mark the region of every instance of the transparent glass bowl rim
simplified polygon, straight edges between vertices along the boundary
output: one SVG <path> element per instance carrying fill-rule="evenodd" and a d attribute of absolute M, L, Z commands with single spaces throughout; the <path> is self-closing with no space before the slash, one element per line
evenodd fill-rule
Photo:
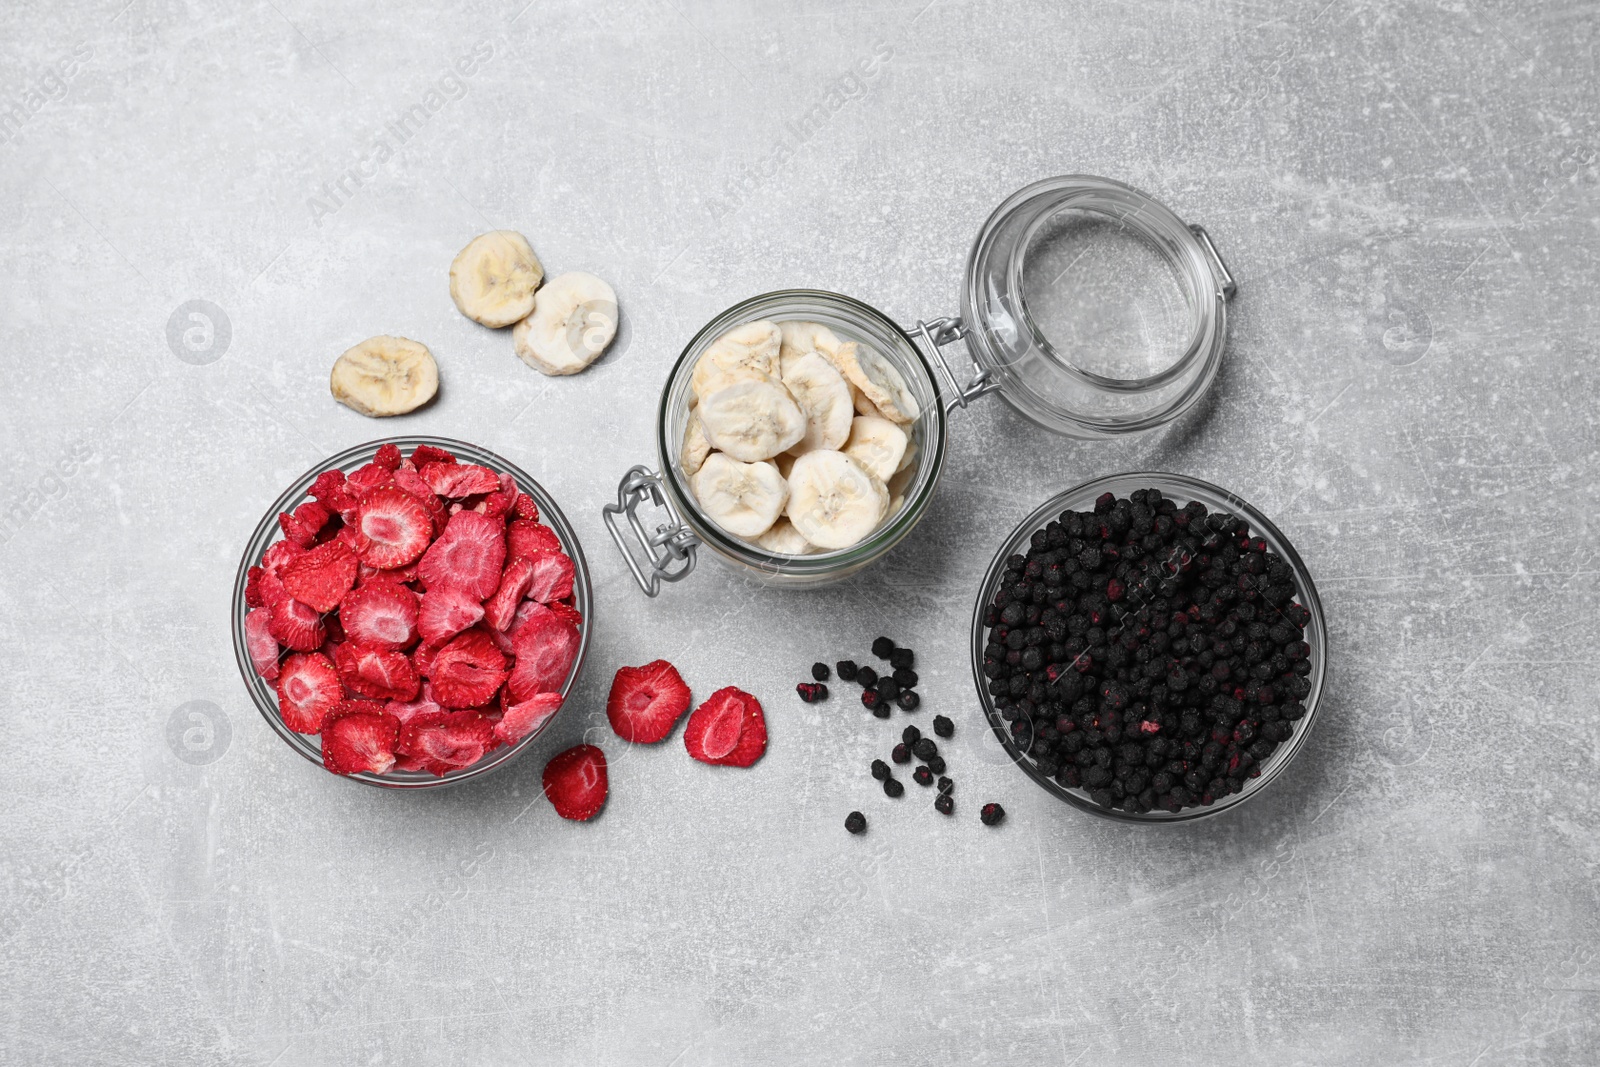
<path fill-rule="evenodd" d="M 575 532 L 547 490 L 518 467 L 483 447 L 455 439 L 418 435 L 404 435 L 378 439 L 355 445 L 324 460 L 293 481 L 269 508 L 254 531 L 241 558 L 232 593 L 231 622 L 236 661 L 246 687 L 259 712 L 275 733 L 302 757 L 322 768 L 321 747 L 308 736 L 291 731 L 281 720 L 274 686 L 259 676 L 250 661 L 243 622 L 248 611 L 244 596 L 249 567 L 257 565 L 267 548 L 280 537 L 277 516 L 306 499 L 311 485 L 319 473 L 336 467 L 347 471 L 371 460 L 381 445 L 393 443 L 407 454 L 421 443 L 448 450 L 459 457 L 511 475 L 520 489 L 533 497 L 539 508 L 541 521 L 552 527 L 574 564 L 574 601 L 581 616 L 579 649 L 562 691 L 565 698 L 581 675 L 589 644 L 593 598 L 588 568 Z M 416 789 L 449 786 L 480 777 L 511 763 L 555 720 L 555 715 L 539 729 L 513 744 L 495 750 L 476 763 L 440 777 L 420 772 L 360 773 L 341 777 L 383 788 Z"/>
<path fill-rule="evenodd" d="M 1232 810 L 1262 791 L 1283 772 L 1304 747 L 1316 721 L 1326 675 L 1327 633 L 1322 606 L 1306 565 L 1285 536 L 1270 520 L 1236 494 L 1198 478 L 1163 472 L 1127 472 L 1097 478 L 1056 494 L 1019 522 L 1002 543 L 989 566 L 980 585 L 972 617 L 970 653 L 973 676 L 981 707 L 990 725 L 1011 760 L 1046 792 L 1084 811 L 1116 821 L 1146 824 L 1171 824 L 1191 822 Z M 1105 491 L 1115 491 L 1120 497 L 1137 488 L 1155 488 L 1176 501 L 1200 499 L 1213 511 L 1223 507 L 1248 522 L 1253 536 L 1260 536 L 1292 569 L 1297 599 L 1312 616 L 1305 630 L 1311 649 L 1311 689 L 1304 701 L 1307 714 L 1298 722 L 1293 736 L 1272 755 L 1259 778 L 1248 779 L 1240 793 L 1217 799 L 1211 806 L 1192 806 L 1173 814 L 1159 808 L 1143 815 L 1105 808 L 1093 802 L 1084 790 L 1068 788 L 1041 773 L 1018 749 L 1009 732 L 1009 725 L 999 714 L 983 673 L 983 651 L 986 646 L 984 619 L 1007 559 L 1024 547 L 1031 536 L 1076 501 L 1092 500 Z"/>
<path fill-rule="evenodd" d="M 825 290 L 783 289 L 759 294 L 733 304 L 712 318 L 692 337 L 672 367 L 661 392 L 657 420 L 657 441 L 662 477 L 676 507 L 700 537 L 719 552 L 755 569 L 803 577 L 827 575 L 879 557 L 908 535 L 926 511 L 942 473 L 948 440 L 946 413 L 937 378 L 924 353 L 905 330 L 879 310 L 855 298 Z M 934 420 L 924 434 L 925 441 L 937 436 L 900 512 L 863 541 L 846 549 L 805 556 L 769 554 L 728 534 L 705 516 L 673 464 L 680 445 L 669 441 L 673 386 L 692 370 L 692 362 L 711 341 L 758 309 L 768 312 L 776 306 L 789 303 L 821 305 L 847 318 L 857 317 L 871 322 L 903 341 L 925 383 L 927 395 L 933 399 L 921 416 Z"/>

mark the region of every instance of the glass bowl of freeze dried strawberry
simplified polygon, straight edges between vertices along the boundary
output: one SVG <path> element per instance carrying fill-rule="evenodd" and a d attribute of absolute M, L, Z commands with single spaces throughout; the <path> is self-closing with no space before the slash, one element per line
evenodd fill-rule
<path fill-rule="evenodd" d="M 431 437 L 398 437 L 353 447 L 300 476 L 268 511 L 246 547 L 235 584 L 232 622 L 236 659 L 252 697 L 271 728 L 302 756 L 338 774 L 383 787 L 418 788 L 454 783 L 485 774 L 515 759 L 554 717 L 581 670 L 588 641 L 591 592 L 586 563 L 573 530 L 549 494 L 527 474 L 493 453 L 463 442 Z"/>

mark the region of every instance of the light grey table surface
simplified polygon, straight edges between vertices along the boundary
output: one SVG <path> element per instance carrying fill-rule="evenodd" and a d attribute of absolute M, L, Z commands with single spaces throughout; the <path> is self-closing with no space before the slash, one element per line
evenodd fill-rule
<path fill-rule="evenodd" d="M 7 398 L 0 426 L 0 687 L 7 767 L 0 827 L 0 1060 L 8 1064 L 886 1063 L 1591 1064 L 1600 1059 L 1596 638 L 1597 28 L 1593 6 L 1569 3 L 998 3 L 471 2 L 417 5 L 111 1 L 9 4 L 1 11 L 0 310 Z M 668 364 L 701 323 L 737 299 L 780 286 L 815 286 L 857 295 L 904 323 L 954 311 L 968 244 L 993 205 L 1030 180 L 1077 171 L 1121 178 L 1208 227 L 1239 279 L 1228 352 L 1210 403 L 1179 430 L 1107 445 L 1053 439 L 991 399 L 957 419 L 941 495 L 916 533 L 877 568 L 822 592 L 765 591 L 711 564 L 655 601 L 638 595 L 599 516 L 628 465 L 651 461 L 655 404 Z M 596 582 L 595 645 L 572 705 L 519 764 L 471 787 L 400 796 L 336 780 L 292 754 L 246 699 L 229 642 L 229 596 L 244 539 L 288 480 L 350 443 L 408 430 L 472 439 L 516 461 L 552 490 L 579 531 Z M 1188 472 L 1236 490 L 1277 520 L 1313 569 L 1332 632 L 1329 692 L 1309 748 L 1284 777 L 1244 809 L 1188 828 L 1137 831 L 1066 809 L 1009 766 L 977 713 L 964 646 L 976 582 L 1005 531 L 1052 492 L 1099 474 L 1142 468 Z M 450 304 L 445 269 L 458 247 L 490 225 L 522 229 L 551 270 L 591 269 L 616 284 L 629 326 L 613 354 L 579 378 L 544 379 Z M 879 632 L 917 649 L 926 711 L 954 716 L 958 815 L 941 818 L 920 790 L 892 804 L 866 775 L 890 732 L 844 696 L 807 708 L 791 691 L 813 659 L 861 656 Z M 602 705 L 615 666 L 671 658 L 699 694 L 737 683 L 764 699 L 772 746 L 748 772 L 695 764 L 678 741 L 632 750 L 607 730 Z M 443 369 L 440 402 L 405 420 L 372 422 L 330 401 L 326 372 L 347 345 L 385 331 L 425 340 Z M 592 824 L 561 821 L 540 794 L 543 761 L 586 736 L 610 755 L 611 800 Z M 191 299 L 215 304 L 217 332 L 168 345 L 169 320 Z M 403 143 L 387 126 L 416 104 L 429 116 Z M 998 830 L 975 817 L 992 798 L 1011 812 Z M 213 732 L 189 730 L 194 701 L 211 707 Z M 873 820 L 861 839 L 840 824 L 858 806 Z"/>

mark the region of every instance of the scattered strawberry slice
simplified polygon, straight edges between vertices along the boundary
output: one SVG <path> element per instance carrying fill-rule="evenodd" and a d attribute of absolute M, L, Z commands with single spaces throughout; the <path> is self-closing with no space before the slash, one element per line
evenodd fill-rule
<path fill-rule="evenodd" d="M 449 584 L 465 589 L 481 601 L 493 595 L 498 587 L 506 554 L 506 541 L 503 528 L 499 523 L 475 512 L 463 511 L 452 516 L 445 531 L 426 551 L 418 565 L 418 578 L 426 589 Z"/>
<path fill-rule="evenodd" d="M 478 599 L 461 587 L 453 585 L 445 585 L 426 590 L 421 598 L 418 620 L 418 628 L 424 641 L 437 646 L 477 624 L 485 615 L 485 609 Z"/>
<path fill-rule="evenodd" d="M 392 472 L 401 465 L 402 455 L 397 445 L 390 442 L 380 446 L 374 455 L 373 464 Z"/>
<path fill-rule="evenodd" d="M 282 572 L 289 562 L 303 554 L 305 550 L 300 546 L 289 540 L 280 540 L 272 544 L 263 555 L 261 565 L 265 572 L 275 577 L 281 577 Z"/>
<path fill-rule="evenodd" d="M 754 763 L 765 751 L 767 734 L 761 705 L 753 696 L 734 687 L 727 687 L 716 692 L 691 714 L 684 732 L 685 745 L 693 759 L 710 764 L 746 767 Z"/>
<path fill-rule="evenodd" d="M 408 647 L 418 637 L 419 601 L 415 593 L 398 581 L 375 580 L 361 586 L 347 594 L 340 606 L 339 616 L 344 631 L 350 639 L 374 648 L 397 650 Z"/>
<path fill-rule="evenodd" d="M 494 744 L 493 724 L 477 711 L 443 711 L 419 714 L 406 723 L 400 734 L 397 751 L 407 756 L 421 760 L 421 769 L 441 777 L 453 770 L 469 766 L 481 759 Z"/>
<path fill-rule="evenodd" d="M 581 638 L 578 629 L 546 609 L 531 614 L 518 628 L 513 640 L 515 659 L 507 679 L 509 692 L 514 703 L 521 703 L 542 692 L 560 692 L 564 686 L 569 672 L 577 656 Z"/>
<path fill-rule="evenodd" d="M 320 614 L 313 608 L 300 602 L 280 589 L 268 600 L 267 607 L 269 614 L 269 632 L 280 643 L 291 649 L 302 652 L 314 651 L 324 643 L 327 632 Z"/>
<path fill-rule="evenodd" d="M 505 659 L 486 632 L 474 628 L 458 636 L 438 651 L 432 660 L 430 678 L 436 698 L 444 705 L 451 708 L 474 708 L 490 703 L 506 678 Z"/>
<path fill-rule="evenodd" d="M 491 599 L 483 605 L 483 615 L 495 630 L 504 631 L 512 620 L 519 604 L 528 593 L 535 576 L 536 564 L 529 559 L 518 558 L 510 560 L 503 571 L 499 587 Z"/>
<path fill-rule="evenodd" d="M 458 461 L 452 453 L 428 444 L 421 444 L 416 447 L 411 455 L 410 460 L 418 469 L 429 463 L 443 463 L 452 464 Z"/>
<path fill-rule="evenodd" d="M 270 631 L 270 611 L 262 606 L 248 612 L 244 624 L 247 652 L 258 675 L 270 682 L 277 679 L 280 673 L 279 655 L 280 647 Z"/>
<path fill-rule="evenodd" d="M 591 745 L 580 745 L 564 751 L 551 759 L 544 769 L 543 782 L 545 794 L 561 817 L 576 821 L 585 821 L 593 817 L 603 807 L 608 791 L 607 767 L 603 750 Z"/>
<path fill-rule="evenodd" d="M 396 760 L 395 751 L 400 725 L 396 719 L 380 710 L 375 712 L 369 709 L 378 706 L 360 702 L 350 702 L 341 706 L 324 726 L 321 740 L 324 765 L 331 772 L 343 775 L 360 773 L 385 774 L 395 767 Z"/>
<path fill-rule="evenodd" d="M 523 520 L 512 521 L 507 528 L 508 557 L 512 558 L 533 556 L 540 551 L 562 551 L 559 539 L 552 529 L 535 521 Z"/>
<path fill-rule="evenodd" d="M 528 557 L 522 557 L 530 560 L 534 566 L 533 574 L 526 594 L 528 598 L 546 604 L 572 596 L 575 570 L 572 560 L 560 551 L 539 551 Z"/>
<path fill-rule="evenodd" d="M 363 496 L 357 510 L 356 526 L 360 536 L 360 559 L 371 566 L 383 569 L 402 567 L 418 559 L 429 546 L 432 522 L 424 505 L 411 495 L 396 487 L 382 485 Z"/>
<path fill-rule="evenodd" d="M 285 591 L 300 602 L 321 612 L 329 612 L 338 606 L 355 581 L 357 570 L 357 558 L 345 543 L 335 540 L 316 547 L 296 558 L 284 567 L 281 577 Z"/>
<path fill-rule="evenodd" d="M 354 641 L 346 641 L 332 647 L 339 678 L 351 693 L 377 700 L 411 701 L 419 691 L 420 679 L 410 659 L 402 653 L 385 649 L 365 647 Z"/>
<path fill-rule="evenodd" d="M 499 475 L 487 468 L 473 464 L 451 463 L 431 463 L 420 466 L 419 471 L 422 478 L 439 497 L 458 499 L 480 493 L 495 492 L 500 486 Z"/>
<path fill-rule="evenodd" d="M 294 731 L 305 734 L 317 734 L 322 730 L 326 716 L 338 707 L 344 695 L 338 674 L 333 664 L 323 654 L 291 654 L 282 664 L 276 687 L 279 699 L 279 712 L 284 724 Z"/>
<path fill-rule="evenodd" d="M 494 724 L 494 736 L 503 743 L 512 744 L 542 728 L 559 711 L 564 699 L 561 693 L 538 693 L 529 700 L 506 707 L 500 721 Z"/>
<path fill-rule="evenodd" d="M 667 737 L 691 704 L 691 692 L 674 666 L 665 660 L 657 660 L 640 667 L 623 667 L 616 671 L 606 705 L 607 716 L 614 731 L 623 740 L 638 743 L 656 743 Z"/>
<path fill-rule="evenodd" d="M 247 572 L 247 579 L 244 594 L 245 603 L 248 607 L 257 608 L 264 606 L 265 600 L 260 581 L 266 576 L 266 571 L 261 566 L 251 566 Z"/>

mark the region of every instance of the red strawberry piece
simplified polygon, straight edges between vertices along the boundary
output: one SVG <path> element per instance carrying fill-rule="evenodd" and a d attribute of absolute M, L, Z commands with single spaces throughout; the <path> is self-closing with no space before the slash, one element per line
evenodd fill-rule
<path fill-rule="evenodd" d="M 432 534 L 435 538 L 444 531 L 450 514 L 443 503 L 414 469 L 401 468 L 393 473 L 392 484 L 413 496 L 426 508 L 433 524 Z"/>
<path fill-rule="evenodd" d="M 539 515 L 537 503 L 532 497 L 524 493 L 519 493 L 512 506 L 511 513 L 515 518 L 533 522 L 537 522 Z"/>
<path fill-rule="evenodd" d="M 543 773 L 544 792 L 560 817 L 577 821 L 585 821 L 593 817 L 603 807 L 608 791 L 607 767 L 603 750 L 591 745 L 580 745 L 561 752 L 548 762 Z"/>
<path fill-rule="evenodd" d="M 529 598 L 544 604 L 572 596 L 575 571 L 573 561 L 562 552 L 540 551 L 527 558 L 534 564 L 533 575 L 526 594 Z"/>
<path fill-rule="evenodd" d="M 430 678 L 436 698 L 444 705 L 451 708 L 472 708 L 490 703 L 506 678 L 506 661 L 487 633 L 480 629 L 472 629 L 456 637 L 438 651 L 432 660 Z"/>
<path fill-rule="evenodd" d="M 476 464 L 448 463 L 431 463 L 420 466 L 419 471 L 422 478 L 439 497 L 458 499 L 476 494 L 496 491 L 500 487 L 499 477 L 495 472 Z"/>
<path fill-rule="evenodd" d="M 425 679 L 431 678 L 433 671 L 433 661 L 437 654 L 448 641 L 433 642 L 423 641 L 411 654 L 412 665 L 419 675 Z"/>
<path fill-rule="evenodd" d="M 272 544 L 263 554 L 261 565 L 266 572 L 274 577 L 280 577 L 285 566 L 305 551 L 302 547 L 290 540 L 280 540 Z"/>
<path fill-rule="evenodd" d="M 575 627 L 580 626 L 583 620 L 582 614 L 568 601 L 563 600 L 553 602 L 548 605 L 549 610 L 558 617 L 566 621 Z"/>
<path fill-rule="evenodd" d="M 336 468 L 320 473 L 311 486 L 310 495 L 324 504 L 333 512 L 347 517 L 356 504 L 356 498 L 348 486 L 344 472 Z"/>
<path fill-rule="evenodd" d="M 748 767 L 765 752 L 767 734 L 762 709 L 754 697 L 734 687 L 727 687 L 716 692 L 691 714 L 684 732 L 685 746 L 693 758 L 704 763 Z"/>
<path fill-rule="evenodd" d="M 392 472 L 373 463 L 369 463 L 348 474 L 346 481 L 348 490 L 358 499 L 371 490 L 391 481 Z"/>
<path fill-rule="evenodd" d="M 509 561 L 503 572 L 499 587 L 493 596 L 483 607 L 483 613 L 490 626 L 499 631 L 504 631 L 513 618 L 518 606 L 529 591 L 529 587 L 534 578 L 536 567 L 533 561 L 520 558 Z"/>
<path fill-rule="evenodd" d="M 578 629 L 545 609 L 532 614 L 518 627 L 513 639 L 515 659 L 507 680 L 512 703 L 521 703 L 542 692 L 558 692 L 563 689 L 581 642 Z"/>
<path fill-rule="evenodd" d="M 282 664 L 276 684 L 281 720 L 293 731 L 305 734 L 317 734 L 323 729 L 325 717 L 339 707 L 344 695 L 338 674 L 333 664 L 323 654 L 291 654 Z"/>
<path fill-rule="evenodd" d="M 498 475 L 499 487 L 496 491 L 486 494 L 479 503 L 474 505 L 474 509 L 491 518 L 503 522 L 510 511 L 518 494 L 514 479 L 508 474 L 502 473 Z"/>
<path fill-rule="evenodd" d="M 317 500 L 307 500 L 294 509 L 293 516 L 316 534 L 320 533 L 333 515 L 333 510 Z"/>
<path fill-rule="evenodd" d="M 333 646 L 334 658 L 340 680 L 351 693 L 381 701 L 405 701 L 413 699 L 419 691 L 420 679 L 410 659 L 401 652 L 364 646 L 353 640 Z"/>
<path fill-rule="evenodd" d="M 452 516 L 444 532 L 427 550 L 418 564 L 417 575 L 424 587 L 430 589 L 445 585 L 454 585 L 476 596 L 480 602 L 494 594 L 498 587 L 506 554 L 505 530 L 499 523 L 475 512 L 463 511 Z"/>
<path fill-rule="evenodd" d="M 261 566 L 253 566 L 248 569 L 244 597 L 246 605 L 252 608 L 260 608 L 266 603 L 261 586 L 261 579 L 266 576 L 266 571 Z"/>
<path fill-rule="evenodd" d="M 514 743 L 542 728 L 559 711 L 564 699 L 561 693 L 539 693 L 526 701 L 506 707 L 500 721 L 494 724 L 494 736 L 504 743 Z"/>
<path fill-rule="evenodd" d="M 338 606 L 355 581 L 358 560 L 345 543 L 335 540 L 311 549 L 285 566 L 281 575 L 284 588 L 289 595 L 320 612 L 328 612 Z"/>
<path fill-rule="evenodd" d="M 524 520 L 514 520 L 507 528 L 508 556 L 512 558 L 521 557 L 531 557 L 539 551 L 561 551 L 561 545 L 558 537 L 550 528 L 534 521 Z"/>
<path fill-rule="evenodd" d="M 247 613 L 245 621 L 246 648 L 254 668 L 259 675 L 268 681 L 278 679 L 280 672 L 279 656 L 281 648 L 270 632 L 270 611 L 262 606 Z"/>
<path fill-rule="evenodd" d="M 458 461 L 452 453 L 428 444 L 420 444 L 414 450 L 410 458 L 411 462 L 419 469 L 429 463 L 441 463 L 452 464 Z"/>
<path fill-rule="evenodd" d="M 422 594 L 418 619 L 418 628 L 424 641 L 437 646 L 477 624 L 485 615 L 485 609 L 478 599 L 461 587 L 452 584 L 429 589 Z"/>
<path fill-rule="evenodd" d="M 268 627 L 271 634 L 277 641 L 291 649 L 302 652 L 314 651 L 321 646 L 326 638 L 326 629 L 319 613 L 314 609 L 296 600 L 284 592 L 280 591 L 268 601 L 269 620 Z"/>
<path fill-rule="evenodd" d="M 399 582 L 379 580 L 360 586 L 346 595 L 339 609 L 339 618 L 346 636 L 369 647 L 393 650 L 403 649 L 413 643 L 418 637 L 419 603 L 416 594 Z"/>
<path fill-rule="evenodd" d="M 424 682 L 416 699 L 411 701 L 389 701 L 384 706 L 384 711 L 393 716 L 404 725 L 417 715 L 431 713 L 438 713 L 446 710 L 433 697 L 430 683 Z"/>
<path fill-rule="evenodd" d="M 288 511 L 278 515 L 279 526 L 287 539 L 302 548 L 310 548 L 315 542 L 317 529 L 311 527 Z"/>
<path fill-rule="evenodd" d="M 415 580 L 415 566 L 411 566 L 384 570 L 371 567 L 364 563 L 359 563 L 358 570 L 357 587 L 380 582 L 391 584 L 405 585 Z"/>
<path fill-rule="evenodd" d="M 358 507 L 356 521 L 361 547 L 359 554 L 362 561 L 381 569 L 401 568 L 419 558 L 428 547 L 432 529 L 432 522 L 425 507 L 415 498 L 397 487 L 386 486 L 375 489 L 363 496 Z"/>
<path fill-rule="evenodd" d="M 422 761 L 422 769 L 441 777 L 453 770 L 469 766 L 481 759 L 494 745 L 493 724 L 476 711 L 442 711 L 417 715 L 404 725 L 400 735 L 397 751 Z"/>
<path fill-rule="evenodd" d="M 400 728 L 399 722 L 385 712 L 366 710 L 378 706 L 356 701 L 339 708 L 339 713 L 324 725 L 321 741 L 324 766 L 331 772 L 343 775 L 362 773 L 385 774 L 394 768 L 396 761 L 395 750 Z"/>
<path fill-rule="evenodd" d="M 615 733 L 624 740 L 637 743 L 656 743 L 667 737 L 691 704 L 691 691 L 673 665 L 664 660 L 657 660 L 640 667 L 622 667 L 615 674 L 606 705 L 607 716 Z"/>
<path fill-rule="evenodd" d="M 385 443 L 378 448 L 372 462 L 377 466 L 392 471 L 399 467 L 402 459 L 402 455 L 398 447 L 392 443 Z"/>

